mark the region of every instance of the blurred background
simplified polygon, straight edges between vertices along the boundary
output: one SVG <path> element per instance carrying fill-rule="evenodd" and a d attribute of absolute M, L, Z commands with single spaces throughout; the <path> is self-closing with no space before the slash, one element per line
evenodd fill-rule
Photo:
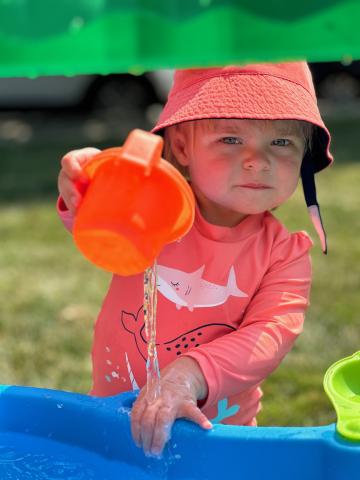
<path fill-rule="evenodd" d="M 164 70 L 136 76 L 124 75 L 0 79 L 0 360 L 1 368 L 0 383 L 28 385 L 83 392 L 87 392 L 91 384 L 90 352 L 93 326 L 110 278 L 108 274 L 97 269 L 84 260 L 76 250 L 71 237 L 60 224 L 55 211 L 57 174 L 61 157 L 67 151 L 89 145 L 101 148 L 120 145 L 129 131 L 136 127 L 148 129 L 155 123 L 172 81 L 172 71 Z M 359 143 L 360 119 L 360 62 L 344 63 L 311 63 L 321 111 L 333 137 L 334 166 L 317 176 L 318 194 L 329 241 L 329 256 L 322 254 L 308 217 L 300 187 L 294 197 L 276 212 L 290 230 L 308 230 L 314 239 L 313 260 L 314 279 L 311 302 L 303 334 L 292 351 L 280 367 L 264 384 L 265 397 L 259 423 L 263 425 L 319 425 L 334 422 L 335 415 L 323 391 L 322 378 L 328 366 L 337 360 L 359 350 L 360 300 L 360 241 L 359 189 L 360 179 Z"/>

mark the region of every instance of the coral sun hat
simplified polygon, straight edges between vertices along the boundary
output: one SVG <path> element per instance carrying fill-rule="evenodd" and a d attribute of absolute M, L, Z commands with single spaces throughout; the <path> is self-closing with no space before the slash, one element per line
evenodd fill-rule
<path fill-rule="evenodd" d="M 193 120 L 216 118 L 254 119 L 261 120 L 301 120 L 309 122 L 315 126 L 311 142 L 311 149 L 306 152 L 301 169 L 301 174 L 305 198 L 312 221 L 320 239 L 323 252 L 327 252 L 326 236 L 321 219 L 319 206 L 317 201 L 314 174 L 331 164 L 333 159 L 329 149 L 331 137 L 320 115 L 310 70 L 306 62 L 292 62 L 277 64 L 256 64 L 215 68 L 179 70 L 175 72 L 173 86 L 169 94 L 168 100 L 153 131 L 161 133 L 164 128 L 180 123 Z"/>

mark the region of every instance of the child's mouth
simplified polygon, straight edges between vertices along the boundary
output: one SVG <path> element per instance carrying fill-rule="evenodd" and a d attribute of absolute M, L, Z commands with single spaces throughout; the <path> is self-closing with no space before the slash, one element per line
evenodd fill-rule
<path fill-rule="evenodd" d="M 243 184 L 239 185 L 240 187 L 249 189 L 260 190 L 273 188 L 268 185 L 259 183 L 246 183 L 248 184 Z"/>

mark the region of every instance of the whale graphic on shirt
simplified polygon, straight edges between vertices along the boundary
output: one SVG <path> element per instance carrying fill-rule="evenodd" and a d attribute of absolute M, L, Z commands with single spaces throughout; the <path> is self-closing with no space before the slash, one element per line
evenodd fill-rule
<path fill-rule="evenodd" d="M 190 350 L 190 349 L 199 347 L 201 344 L 208 343 L 216 338 L 230 333 L 236 331 L 235 326 L 224 323 L 216 323 L 212 322 L 194 326 L 194 328 L 183 330 L 180 325 L 177 325 L 176 330 L 173 335 L 163 339 L 161 342 L 157 341 L 156 345 L 158 356 L 165 365 L 171 362 L 178 356 Z M 122 326 L 128 333 L 132 335 L 136 348 L 145 363 L 148 355 L 148 344 L 145 329 L 143 310 L 142 305 L 137 312 L 129 312 L 122 310 L 120 320 Z M 132 370 L 130 364 L 130 358 L 128 358 L 127 364 L 129 375 Z"/>
<path fill-rule="evenodd" d="M 177 309 L 187 307 L 191 312 L 195 308 L 212 307 L 224 304 L 230 296 L 241 297 L 247 297 L 248 295 L 239 289 L 236 283 L 236 279 L 234 267 L 232 266 L 229 273 L 227 285 L 223 286 L 203 280 L 202 275 L 205 268 L 204 265 L 196 271 L 190 273 L 164 266 L 158 264 L 157 269 L 157 288 L 160 293 L 169 300 L 176 304 Z"/>

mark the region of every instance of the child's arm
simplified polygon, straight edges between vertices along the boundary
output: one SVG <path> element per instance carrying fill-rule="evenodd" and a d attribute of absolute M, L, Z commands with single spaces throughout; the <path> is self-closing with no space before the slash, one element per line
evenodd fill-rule
<path fill-rule="evenodd" d="M 306 234 L 298 233 L 291 236 L 274 250 L 272 265 L 263 279 L 259 289 L 249 305 L 238 330 L 218 338 L 207 344 L 202 345 L 186 354 L 197 361 L 207 382 L 208 388 L 208 396 L 203 408 L 216 404 L 219 400 L 256 387 L 278 366 L 284 357 L 291 349 L 297 337 L 302 331 L 305 310 L 307 309 L 311 279 L 311 266 L 309 252 L 311 241 Z"/>
<path fill-rule="evenodd" d="M 146 454 L 151 454 L 157 456 L 161 455 L 164 445 L 169 439 L 172 425 L 177 418 L 185 418 L 196 423 L 205 429 L 211 429 L 212 425 L 207 418 L 197 406 L 198 401 L 207 398 L 207 384 L 200 368 L 196 361 L 190 358 L 183 357 L 175 360 L 161 371 L 160 388 L 160 394 L 154 402 L 149 403 L 146 397 L 146 385 L 141 391 L 132 409 L 131 416 L 131 429 L 134 440 L 138 446 L 143 448 Z"/>

